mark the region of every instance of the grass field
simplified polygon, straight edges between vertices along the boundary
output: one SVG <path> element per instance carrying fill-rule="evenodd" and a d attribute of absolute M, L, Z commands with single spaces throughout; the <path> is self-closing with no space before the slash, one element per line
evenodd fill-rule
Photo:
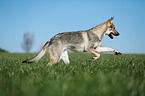
<path fill-rule="evenodd" d="M 49 60 L 49 56 L 45 55 L 39 62 L 30 64 L 22 64 L 21 62 L 26 59 L 31 58 L 37 54 L 18 54 L 4 53 L 0 53 L 0 96 L 145 96 L 145 55 L 129 54 L 124 54 L 120 56 L 116 56 L 112 54 L 102 54 L 98 60 L 94 61 L 88 61 L 94 55 L 85 53 L 69 53 L 71 63 L 68 65 L 66 65 L 61 61 L 55 65 L 46 67 Z"/>

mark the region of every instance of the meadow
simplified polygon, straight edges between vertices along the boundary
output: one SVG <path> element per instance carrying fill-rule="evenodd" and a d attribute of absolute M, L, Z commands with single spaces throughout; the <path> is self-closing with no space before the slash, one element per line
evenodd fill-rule
<path fill-rule="evenodd" d="M 92 54 L 84 53 L 69 53 L 71 63 L 69 65 L 65 65 L 62 61 L 52 66 L 45 67 L 49 60 L 49 55 L 46 54 L 44 57 L 37 62 L 30 64 L 26 64 L 20 63 L 26 59 L 31 58 L 37 54 L 33 53 L 29 54 L 4 53 L 0 53 L 0 96 L 145 96 L 145 54 L 123 54 L 118 56 L 111 54 L 102 54 L 100 58 L 95 61 L 88 60 L 94 56 Z"/>

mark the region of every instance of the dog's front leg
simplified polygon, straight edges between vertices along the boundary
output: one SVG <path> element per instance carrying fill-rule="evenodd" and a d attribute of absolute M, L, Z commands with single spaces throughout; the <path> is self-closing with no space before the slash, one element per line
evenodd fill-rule
<path fill-rule="evenodd" d="M 121 55 L 122 53 L 111 48 L 107 47 L 97 47 L 95 50 L 95 51 L 100 52 L 112 52 L 116 55 Z"/>
<path fill-rule="evenodd" d="M 95 50 L 91 49 L 86 49 L 86 51 L 91 53 L 95 55 L 97 57 L 92 57 L 92 59 L 89 59 L 93 61 L 99 58 L 100 56 L 100 54 L 95 52 Z"/>

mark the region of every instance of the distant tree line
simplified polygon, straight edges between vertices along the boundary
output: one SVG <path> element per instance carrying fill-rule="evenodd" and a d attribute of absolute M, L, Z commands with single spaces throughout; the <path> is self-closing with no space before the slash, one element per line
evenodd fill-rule
<path fill-rule="evenodd" d="M 1 48 L 0 48 L 0 52 L 9 52 L 5 50 Z"/>

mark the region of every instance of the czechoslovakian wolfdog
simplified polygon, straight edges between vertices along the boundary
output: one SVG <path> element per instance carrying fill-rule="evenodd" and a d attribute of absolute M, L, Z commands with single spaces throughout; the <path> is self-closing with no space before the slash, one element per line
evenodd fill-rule
<path fill-rule="evenodd" d="M 46 66 L 51 65 L 58 62 L 62 59 L 66 65 L 70 63 L 68 55 L 68 50 L 80 52 L 89 52 L 95 55 L 97 57 L 94 57 L 91 59 L 92 61 L 98 59 L 100 56 L 101 55 L 97 52 L 112 52 L 116 55 L 118 55 L 122 53 L 120 52 L 108 47 L 101 47 L 101 41 L 104 36 L 107 35 L 112 39 L 114 38 L 113 35 L 116 36 L 120 35 L 119 34 L 115 29 L 115 27 L 113 23 L 112 24 L 113 17 L 106 21 L 106 22 L 99 25 L 90 29 L 85 31 L 69 32 L 60 33 L 56 35 L 48 41 L 46 42 L 44 46 L 41 50 L 37 56 L 31 59 L 23 61 L 22 63 L 30 63 L 36 61 L 38 61 L 45 53 L 47 47 L 50 55 L 50 60 L 48 64 Z"/>

